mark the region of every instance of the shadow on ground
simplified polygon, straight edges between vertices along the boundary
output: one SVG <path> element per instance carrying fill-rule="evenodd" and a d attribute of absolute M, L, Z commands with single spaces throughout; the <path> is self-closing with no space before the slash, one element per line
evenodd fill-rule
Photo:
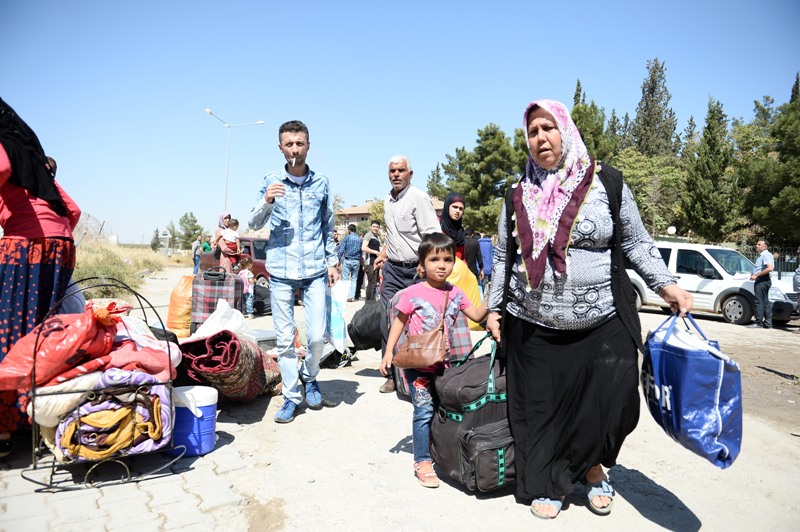
<path fill-rule="evenodd" d="M 622 496 L 645 518 L 657 525 L 669 530 L 685 532 L 699 530 L 702 524 L 698 518 L 680 499 L 667 489 L 659 485 L 637 470 L 629 469 L 617 464 L 609 472 L 609 480 L 617 492 Z M 586 505 L 585 495 L 581 496 L 581 504 Z"/>

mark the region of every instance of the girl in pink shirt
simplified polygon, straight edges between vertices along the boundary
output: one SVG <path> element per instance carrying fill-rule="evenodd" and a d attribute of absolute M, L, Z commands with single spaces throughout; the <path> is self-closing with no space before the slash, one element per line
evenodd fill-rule
<path fill-rule="evenodd" d="M 388 375 L 395 348 L 407 323 L 411 335 L 433 330 L 444 316 L 445 330 L 450 338 L 450 346 L 455 334 L 469 334 L 468 329 L 457 332 L 459 311 L 478 324 L 487 317 L 487 308 L 485 304 L 476 309 L 461 289 L 445 281 L 451 273 L 455 262 L 456 245 L 450 237 L 441 233 L 432 233 L 424 236 L 418 250 L 419 264 L 424 280 L 401 291 L 395 296 L 397 315 L 390 328 L 384 357 L 379 370 L 384 376 Z M 432 488 L 439 487 L 439 480 L 433 468 L 430 453 L 430 427 L 436 408 L 433 390 L 435 378 L 443 369 L 443 364 L 428 368 L 405 369 L 405 375 L 410 384 L 409 391 L 413 407 L 412 433 L 415 475 L 422 486 Z"/>

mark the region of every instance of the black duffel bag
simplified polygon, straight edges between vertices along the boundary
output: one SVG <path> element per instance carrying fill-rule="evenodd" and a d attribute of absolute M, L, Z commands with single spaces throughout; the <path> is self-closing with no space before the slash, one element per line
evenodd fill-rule
<path fill-rule="evenodd" d="M 254 311 L 257 314 L 272 314 L 270 292 L 269 285 L 265 283 L 263 284 L 256 283 L 254 286 L 254 297 L 253 301 Z"/>
<path fill-rule="evenodd" d="M 471 357 L 490 335 L 486 334 L 473 348 L 467 356 L 446 370 L 435 382 L 436 391 L 439 398 L 439 407 L 431 425 L 431 454 L 435 463 L 446 475 L 462 484 L 470 491 L 488 492 L 503 488 L 515 481 L 514 447 L 507 416 L 506 375 L 496 357 L 496 342 L 492 341 L 491 356 Z"/>
<path fill-rule="evenodd" d="M 380 350 L 382 346 L 381 331 L 381 320 L 386 318 L 383 317 L 382 303 L 378 301 L 368 301 L 358 310 L 350 321 L 347 326 L 347 334 L 353 346 L 352 351 L 370 350 L 371 349 Z"/>

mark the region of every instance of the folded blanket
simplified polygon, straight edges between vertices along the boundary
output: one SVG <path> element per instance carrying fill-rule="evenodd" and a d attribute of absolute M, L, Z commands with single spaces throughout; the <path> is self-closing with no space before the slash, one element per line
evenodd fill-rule
<path fill-rule="evenodd" d="M 170 396 L 169 385 L 153 384 L 159 381 L 144 372 L 122 370 L 114 368 L 103 373 L 98 384 L 99 388 L 92 397 L 66 416 L 56 429 L 55 444 L 64 461 L 97 461 L 120 455 L 150 452 L 166 446 L 170 441 L 174 416 Z"/>
<path fill-rule="evenodd" d="M 219 391 L 222 396 L 235 401 L 247 401 L 264 394 L 274 395 L 280 391 L 279 385 L 281 381 L 279 367 L 255 343 L 237 336 L 230 331 L 224 330 L 206 338 L 183 343 L 180 347 L 185 359 L 179 368 L 191 379 L 197 382 L 210 384 Z"/>

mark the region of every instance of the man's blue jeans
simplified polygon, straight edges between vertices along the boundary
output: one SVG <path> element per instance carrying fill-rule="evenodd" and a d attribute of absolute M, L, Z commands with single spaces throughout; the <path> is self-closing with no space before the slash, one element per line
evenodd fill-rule
<path fill-rule="evenodd" d="M 434 386 L 435 375 L 431 373 L 422 373 L 414 369 L 405 369 L 405 375 L 409 384 L 410 397 L 413 407 L 412 433 L 414 462 L 431 461 L 430 448 L 430 439 L 431 425 L 435 412 L 436 405 L 434 403 L 431 391 Z"/>
<path fill-rule="evenodd" d="M 360 269 L 360 259 L 344 259 L 342 267 L 342 279 L 351 281 L 348 295 L 348 299 L 354 299 L 355 296 L 357 276 Z"/>
<path fill-rule="evenodd" d="M 199 269 L 200 261 L 200 255 L 196 254 L 193 257 L 193 275 L 196 275 Z"/>
<path fill-rule="evenodd" d="M 769 293 L 771 286 L 771 280 L 766 280 L 764 281 L 756 281 L 754 284 L 755 306 L 755 311 L 754 315 L 755 323 L 767 327 L 772 327 L 772 303 L 769 299 Z"/>
<path fill-rule="evenodd" d="M 277 344 L 278 360 L 283 382 L 283 396 L 297 404 L 304 400 L 300 388 L 300 371 L 305 382 L 315 381 L 319 372 L 319 363 L 323 349 L 326 324 L 326 306 L 325 302 L 326 282 L 326 273 L 314 278 L 298 280 L 281 279 L 274 276 L 270 277 L 270 293 Z M 300 369 L 298 369 L 298 360 L 294 345 L 295 332 L 294 309 L 294 294 L 297 289 L 301 291 L 307 330 L 308 350 Z"/>

